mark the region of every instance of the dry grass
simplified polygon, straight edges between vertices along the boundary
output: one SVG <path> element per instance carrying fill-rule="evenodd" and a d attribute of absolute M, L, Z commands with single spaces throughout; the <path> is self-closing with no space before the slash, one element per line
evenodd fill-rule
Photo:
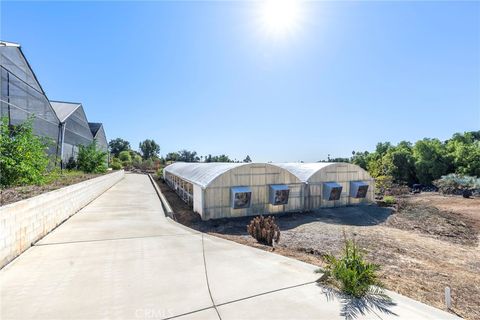
<path fill-rule="evenodd" d="M 367 259 L 382 266 L 380 277 L 386 288 L 444 310 L 444 288 L 448 286 L 452 288 L 453 312 L 467 319 L 480 319 L 480 247 L 478 241 L 480 229 L 480 199 L 465 199 L 461 197 L 446 197 L 431 193 L 404 197 L 401 202 L 398 212 L 376 206 L 352 207 L 319 210 L 315 212 L 279 215 L 276 220 L 281 230 L 280 242 L 275 249 L 275 253 L 295 258 L 319 266 L 323 265 L 322 256 L 326 253 L 340 254 L 343 243 L 343 230 L 359 244 L 366 252 Z M 160 183 L 162 190 L 173 207 L 179 222 L 201 231 L 247 245 L 272 252 L 272 247 L 259 244 L 246 233 L 246 226 L 252 217 L 216 220 L 204 222 L 165 185 Z"/>

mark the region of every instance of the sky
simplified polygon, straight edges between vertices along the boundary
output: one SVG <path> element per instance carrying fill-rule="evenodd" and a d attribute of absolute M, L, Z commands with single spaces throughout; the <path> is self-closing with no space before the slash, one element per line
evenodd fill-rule
<path fill-rule="evenodd" d="M 228 154 L 232 159 L 243 160 L 248 153 L 254 162 L 316 161 L 332 157 L 349 157 L 353 151 L 373 150 L 378 141 L 415 141 L 425 137 L 447 139 L 455 132 L 480 130 L 480 2 L 386 1 L 309 1 L 296 4 L 293 24 L 290 16 L 281 16 L 278 28 L 273 31 L 267 23 L 264 2 L 247 1 L 47 2 L 0 2 L 0 39 L 19 43 L 49 99 L 82 102 L 90 122 L 103 122 L 108 140 L 119 137 L 129 140 L 135 150 L 143 139 L 152 138 L 161 146 L 161 155 L 182 149 L 195 150 L 200 155 Z"/>

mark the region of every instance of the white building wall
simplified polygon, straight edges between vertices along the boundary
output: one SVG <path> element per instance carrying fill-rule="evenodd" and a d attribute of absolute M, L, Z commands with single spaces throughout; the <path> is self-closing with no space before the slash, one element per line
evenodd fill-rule
<path fill-rule="evenodd" d="M 194 184 L 193 187 L 193 211 L 199 214 L 202 218 L 203 220 L 203 208 L 204 200 L 203 193 L 204 193 L 203 189 L 199 186 Z"/>
<path fill-rule="evenodd" d="M 308 210 L 312 210 L 325 207 L 334 207 L 352 205 L 356 205 L 364 203 L 372 202 L 374 198 L 374 181 L 366 171 L 355 165 L 344 163 L 338 163 L 325 167 L 312 176 L 309 180 L 307 186 L 309 195 L 306 200 Z M 331 201 L 324 199 L 322 195 L 324 182 L 335 182 L 342 185 L 342 191 L 340 199 L 336 201 Z M 350 181 L 363 181 L 369 184 L 369 187 L 366 198 L 358 199 L 350 197 Z"/>
<path fill-rule="evenodd" d="M 205 188 L 204 193 L 204 212 L 202 219 L 211 219 L 227 217 L 237 217 L 264 214 L 297 211 L 303 211 L 303 203 L 304 199 L 303 188 L 303 184 L 293 175 L 289 172 L 281 168 L 268 164 L 249 164 L 232 169 L 221 175 Z M 251 204 L 250 208 L 238 209 L 233 209 L 231 205 L 231 188 L 236 186 L 246 186 L 250 188 L 252 193 Z M 289 186 L 290 193 L 288 204 L 274 206 L 269 203 L 270 184 L 285 184 Z"/>

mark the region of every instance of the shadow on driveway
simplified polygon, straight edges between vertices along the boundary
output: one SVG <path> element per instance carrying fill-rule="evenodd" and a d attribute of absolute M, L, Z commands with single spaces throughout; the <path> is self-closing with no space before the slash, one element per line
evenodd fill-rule
<path fill-rule="evenodd" d="M 372 313 L 378 314 L 379 313 L 390 315 L 399 316 L 389 309 L 397 305 L 387 295 L 379 290 L 372 289 L 372 292 L 361 298 L 356 298 L 342 293 L 337 290 L 323 286 L 319 283 L 316 284 L 321 288 L 328 301 L 338 299 L 342 305 L 340 315 L 347 320 L 353 320 L 359 317 Z"/>

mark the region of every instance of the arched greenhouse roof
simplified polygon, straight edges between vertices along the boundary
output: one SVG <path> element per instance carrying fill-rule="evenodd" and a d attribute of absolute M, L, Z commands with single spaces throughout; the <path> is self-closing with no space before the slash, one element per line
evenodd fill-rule
<path fill-rule="evenodd" d="M 288 171 L 297 177 L 300 181 L 304 182 L 308 182 L 311 177 L 318 172 L 323 169 L 330 166 L 334 165 L 343 164 L 336 162 L 335 163 L 329 162 L 318 162 L 314 163 L 273 163 L 274 166 L 280 167 Z"/>
<path fill-rule="evenodd" d="M 207 163 L 195 163 L 177 162 L 165 167 L 164 171 L 179 177 L 193 184 L 199 185 L 203 188 L 207 187 L 211 182 L 224 173 L 228 171 L 241 166 L 247 165 L 250 163 L 221 163 L 217 162 Z"/>

